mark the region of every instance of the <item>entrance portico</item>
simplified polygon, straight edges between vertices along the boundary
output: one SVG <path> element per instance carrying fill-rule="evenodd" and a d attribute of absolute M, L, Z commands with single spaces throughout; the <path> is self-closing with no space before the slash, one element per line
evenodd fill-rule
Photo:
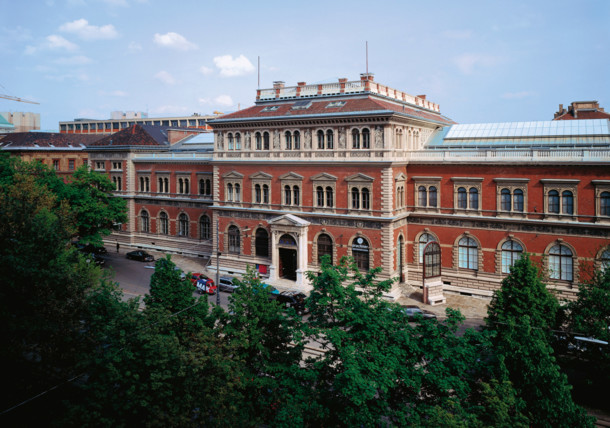
<path fill-rule="evenodd" d="M 309 288 L 309 282 L 305 275 L 307 268 L 307 245 L 308 227 L 310 223 L 298 217 L 291 214 L 286 214 L 267 221 L 270 226 L 272 243 L 271 248 L 271 265 L 269 268 L 269 281 L 280 279 L 295 281 L 296 289 L 305 290 Z"/>

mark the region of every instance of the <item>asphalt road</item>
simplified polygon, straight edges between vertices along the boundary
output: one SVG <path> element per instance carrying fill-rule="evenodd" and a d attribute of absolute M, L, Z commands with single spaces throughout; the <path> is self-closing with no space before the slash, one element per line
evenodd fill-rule
<path fill-rule="evenodd" d="M 114 273 L 114 279 L 119 285 L 123 292 L 126 299 L 138 297 L 142 297 L 149 292 L 150 286 L 150 278 L 154 272 L 155 262 L 143 262 L 132 260 L 126 258 L 126 252 L 117 253 L 109 250 L 107 254 L 103 256 L 106 261 L 105 268 Z M 221 306 L 226 308 L 228 304 L 228 297 L 229 293 L 224 292 L 220 292 Z M 216 303 L 216 295 L 208 296 L 209 302 Z M 200 296 L 199 292 L 194 292 L 192 296 Z"/>

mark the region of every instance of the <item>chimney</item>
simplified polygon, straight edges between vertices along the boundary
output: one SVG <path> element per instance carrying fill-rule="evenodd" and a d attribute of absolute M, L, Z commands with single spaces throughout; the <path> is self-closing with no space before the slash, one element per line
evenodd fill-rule
<path fill-rule="evenodd" d="M 296 95 L 298 98 L 301 94 L 301 92 L 302 88 L 306 85 L 306 82 L 298 82 L 297 85 L 296 91 Z"/>
<path fill-rule="evenodd" d="M 285 84 L 285 82 L 283 81 L 274 81 L 273 84 L 273 88 L 275 89 L 279 89 L 284 88 Z"/>
<path fill-rule="evenodd" d="M 345 85 L 348 80 L 347 78 L 339 78 L 340 88 L 340 93 L 344 93 L 345 91 Z"/>

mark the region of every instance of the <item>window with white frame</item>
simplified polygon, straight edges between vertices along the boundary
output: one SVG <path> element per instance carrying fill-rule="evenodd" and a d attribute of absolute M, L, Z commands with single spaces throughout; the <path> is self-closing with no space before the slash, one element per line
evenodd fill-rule
<path fill-rule="evenodd" d="M 95 164 L 96 165 L 95 169 L 98 170 L 105 170 L 105 162 L 103 161 L 96 161 Z"/>
<path fill-rule="evenodd" d="M 322 261 L 323 256 L 327 255 L 330 257 L 330 261 L 332 264 L 333 256 L 333 243 L 332 238 L 327 234 L 323 233 L 318 236 L 317 241 L 317 257 L 318 265 L 320 265 Z"/>
<path fill-rule="evenodd" d="M 249 177 L 251 181 L 252 185 L 252 202 L 256 204 L 271 204 L 271 181 L 273 177 L 269 174 L 259 171 Z"/>
<path fill-rule="evenodd" d="M 140 214 L 140 232 L 147 233 L 151 232 L 150 231 L 150 217 L 148 211 L 144 210 L 142 210 Z"/>
<path fill-rule="evenodd" d="M 146 175 L 140 175 L 139 178 L 139 191 L 142 192 L 150 192 L 150 176 Z"/>
<path fill-rule="evenodd" d="M 270 136 L 269 132 L 265 132 L 267 131 L 263 132 L 263 150 L 269 150 L 270 148 Z"/>
<path fill-rule="evenodd" d="M 121 191 L 122 189 L 122 177 L 119 175 L 113 175 L 112 178 L 113 183 L 115 186 L 115 190 L 117 191 Z"/>
<path fill-rule="evenodd" d="M 177 180 L 177 187 L 176 185 L 179 194 L 189 194 L 190 192 L 190 179 L 187 177 L 178 177 Z"/>
<path fill-rule="evenodd" d="M 421 211 L 430 211 L 435 212 L 439 210 L 440 206 L 439 202 L 440 200 L 440 187 L 441 177 L 417 177 L 413 177 L 415 194 L 414 197 L 416 210 Z"/>
<path fill-rule="evenodd" d="M 317 133 L 317 148 L 323 150 L 325 147 L 325 138 L 324 131 L 320 130 L 318 130 Z"/>
<path fill-rule="evenodd" d="M 242 191 L 243 175 L 235 171 L 232 171 L 222 175 L 224 185 L 225 197 L 225 203 L 240 203 L 242 200 Z"/>
<path fill-rule="evenodd" d="M 181 236 L 189 236 L 189 221 L 188 217 L 185 213 L 181 213 L 178 217 L 178 235 Z"/>
<path fill-rule="evenodd" d="M 159 176 L 157 173 L 157 193 L 169 193 L 170 189 L 169 184 L 169 175 L 167 175 Z"/>
<path fill-rule="evenodd" d="M 212 193 L 211 188 L 211 178 L 200 178 L 199 181 L 199 194 L 205 196 L 211 196 Z"/>
<path fill-rule="evenodd" d="M 348 199 L 349 197 L 348 205 L 351 210 L 372 210 L 371 201 L 374 178 L 361 173 L 359 173 L 354 175 L 350 176 L 345 179 L 348 186 Z"/>
<path fill-rule="evenodd" d="M 199 222 L 199 235 L 201 240 L 207 240 L 211 239 L 211 222 L 210 217 L 204 214 L 200 217 Z"/>
<path fill-rule="evenodd" d="M 227 136 L 227 149 L 230 150 L 234 150 L 234 137 L 232 133 L 228 133 Z"/>
<path fill-rule="evenodd" d="M 454 184 L 454 209 L 457 211 L 461 211 L 465 213 L 480 213 L 482 197 L 481 193 L 482 189 L 482 178 L 458 177 L 453 177 L 452 180 Z"/>
<path fill-rule="evenodd" d="M 232 254 L 240 254 L 240 231 L 238 227 L 233 225 L 228 228 L 227 239 L 228 248 L 228 252 Z"/>
<path fill-rule="evenodd" d="M 256 132 L 254 137 L 255 143 L 255 150 L 259 150 L 258 151 L 262 150 L 262 135 L 260 132 Z"/>
<path fill-rule="evenodd" d="M 610 248 L 606 248 L 606 249 L 602 251 L 600 255 L 599 260 L 600 266 L 599 264 L 600 271 L 604 273 L 608 270 L 610 269 Z"/>
<path fill-rule="evenodd" d="M 605 222 L 610 221 L 610 180 L 593 180 L 592 183 L 595 189 L 595 214 L 598 221 Z"/>
<path fill-rule="evenodd" d="M 424 250 L 426 246 L 429 242 L 437 242 L 437 241 L 436 237 L 431 234 L 427 232 L 425 232 L 420 235 L 418 239 L 418 243 L 419 263 L 423 263 L 423 258 Z"/>
<path fill-rule="evenodd" d="M 293 172 L 290 172 L 279 176 L 282 190 L 282 205 L 286 206 L 297 207 L 301 206 L 301 193 L 303 176 L 300 175 Z"/>
<path fill-rule="evenodd" d="M 514 240 L 510 239 L 503 243 L 501 247 L 501 273 L 510 273 L 510 269 L 515 263 L 518 260 L 522 257 L 524 251 L 522 245 Z"/>
<path fill-rule="evenodd" d="M 355 128 L 351 130 L 352 140 L 352 149 L 370 149 L 370 130 L 367 128 L 358 129 L 360 128 Z"/>
<path fill-rule="evenodd" d="M 370 247 L 368 241 L 360 236 L 353 239 L 351 248 L 352 252 L 352 256 L 356 265 L 359 270 L 365 271 L 369 271 L 370 261 Z"/>
<path fill-rule="evenodd" d="M 474 270 L 478 270 L 478 245 L 476 241 L 470 237 L 466 236 L 461 238 L 458 242 L 458 267 L 468 269 Z"/>
<path fill-rule="evenodd" d="M 544 190 L 544 212 L 546 216 L 576 217 L 577 213 L 577 188 L 580 180 L 569 179 L 565 180 L 559 179 L 542 179 Z"/>
<path fill-rule="evenodd" d="M 549 273 L 549 277 L 552 279 L 558 280 L 573 281 L 573 254 L 570 248 L 563 244 L 557 244 L 550 248 L 548 255 Z"/>
<path fill-rule="evenodd" d="M 326 149 L 331 149 L 331 151 L 334 147 L 334 134 L 332 130 L 327 130 L 326 133 Z"/>
<path fill-rule="evenodd" d="M 169 217 L 167 213 L 163 211 L 162 210 L 159 214 L 159 222 L 158 233 L 165 235 L 169 235 Z"/>
<path fill-rule="evenodd" d="M 312 177 L 311 179 L 313 183 L 314 205 L 317 208 L 323 208 L 330 209 L 335 207 L 335 203 L 336 183 L 337 177 L 327 173 L 321 173 Z"/>

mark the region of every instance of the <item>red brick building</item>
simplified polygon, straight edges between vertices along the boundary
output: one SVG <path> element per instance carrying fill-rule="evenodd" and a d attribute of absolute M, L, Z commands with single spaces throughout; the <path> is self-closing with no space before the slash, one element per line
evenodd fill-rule
<path fill-rule="evenodd" d="M 376 83 L 371 74 L 363 74 L 358 82 L 342 79 L 333 84 L 287 86 L 277 81 L 272 89 L 258 91 L 255 106 L 209 121 L 214 130 L 214 143 L 202 135 L 172 143 L 153 138 L 136 125 L 88 147 L 91 166 L 123 180 L 120 194 L 129 200 L 129 224 L 113 237 L 127 245 L 199 256 L 212 270 L 218 261 L 222 273 L 242 274 L 250 264 L 271 281 L 290 281 L 294 288 L 309 289 L 305 272 L 318 269 L 320 257 L 327 253 L 335 263 L 343 256 L 352 256 L 362 271 L 378 265 L 382 268 L 381 278 L 399 278 L 388 297 L 400 295 L 405 284 L 422 285 L 422 250 L 430 240 L 440 243 L 443 288 L 447 291 L 490 296 L 520 254 L 527 252 L 542 265 L 552 287 L 569 297 L 589 267 L 610 266 L 610 131 L 608 119 L 458 125 L 440 113 L 440 107 L 423 96 L 414 96 Z M 216 261 L 216 246 L 221 256 Z"/>

